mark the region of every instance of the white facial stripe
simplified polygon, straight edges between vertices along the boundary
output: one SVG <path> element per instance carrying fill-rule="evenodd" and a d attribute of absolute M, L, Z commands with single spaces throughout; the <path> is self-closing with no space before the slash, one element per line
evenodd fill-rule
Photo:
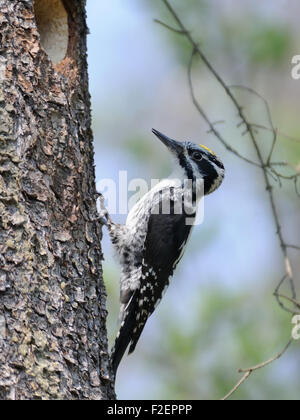
<path fill-rule="evenodd" d="M 203 176 L 202 172 L 200 172 L 198 165 L 191 159 L 189 159 L 189 161 L 192 167 L 194 175 L 195 174 L 200 173 L 203 178 Z"/>
<path fill-rule="evenodd" d="M 224 178 L 225 170 L 219 167 L 216 163 L 212 161 L 207 153 L 205 153 L 204 155 L 203 153 L 203 158 L 207 160 L 210 164 L 212 164 L 218 175 L 211 187 L 208 193 L 209 194 L 215 191 L 221 184 Z M 203 173 L 201 173 L 197 164 L 191 159 L 190 158 L 190 162 L 193 168 L 193 172 L 195 173 L 199 173 L 200 172 L 200 174 L 203 178 Z"/>
<path fill-rule="evenodd" d="M 211 160 L 208 161 L 212 164 L 213 164 L 214 167 L 218 174 L 219 173 L 222 171 L 222 168 L 219 167 L 216 163 Z"/>

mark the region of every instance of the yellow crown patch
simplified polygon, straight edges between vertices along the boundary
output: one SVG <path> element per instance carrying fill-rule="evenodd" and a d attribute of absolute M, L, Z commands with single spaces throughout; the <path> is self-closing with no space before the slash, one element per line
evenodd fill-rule
<path fill-rule="evenodd" d="M 216 156 L 216 155 L 211 149 L 204 145 L 200 144 L 200 147 L 204 148 L 206 150 L 213 155 Z"/>

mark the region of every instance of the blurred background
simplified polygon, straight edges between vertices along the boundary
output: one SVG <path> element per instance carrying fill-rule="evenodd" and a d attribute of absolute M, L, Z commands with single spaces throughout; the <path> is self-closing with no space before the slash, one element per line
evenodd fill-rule
<path fill-rule="evenodd" d="M 155 17 L 176 26 L 160 0 L 115 0 L 108 2 L 87 0 L 87 13 L 90 32 L 88 43 L 90 86 L 92 100 L 96 171 L 97 181 L 107 177 L 118 181 L 119 170 L 128 170 L 128 179 L 142 178 L 148 181 L 169 175 L 171 168 L 168 153 L 151 133 L 153 127 L 176 139 L 189 140 L 209 146 L 221 157 L 227 169 L 225 182 L 217 192 L 206 198 L 204 223 L 195 228 L 191 240 L 162 303 L 148 321 L 134 355 L 124 357 L 119 370 L 116 387 L 118 399 L 220 399 L 231 389 L 241 376 L 237 369 L 251 366 L 270 358 L 283 349 L 291 334 L 291 315 L 279 308 L 273 296 L 274 289 L 284 273 L 284 265 L 261 172 L 230 154 L 211 134 L 192 104 L 187 81 L 187 66 L 191 53 L 190 47 L 184 39 L 154 22 Z M 243 84 L 256 90 L 268 100 L 276 127 L 296 138 L 300 138 L 299 114 L 300 82 L 291 78 L 291 58 L 300 53 L 299 0 L 245 0 L 241 2 L 230 0 L 171 0 L 172 4 L 204 51 L 228 84 Z M 253 374 L 234 395 L 234 399 L 300 399 L 300 341 L 294 343 L 282 359 Z M 194 61 L 193 76 L 197 97 L 212 121 L 225 120 L 218 128 L 232 146 L 253 160 L 256 156 L 250 141 L 237 126 L 239 120 L 230 102 L 199 60 Z M 299 201 L 292 182 L 283 182 L 281 186 L 273 180 L 286 242 L 299 245 L 300 237 Z M 108 332 L 111 346 L 118 329 L 119 269 L 106 230 L 103 243 L 105 280 L 108 296 Z M 300 163 L 300 142 L 280 135 L 274 155 L 276 161 L 288 160 L 294 166 Z M 259 124 L 267 125 L 267 116 L 260 99 L 242 92 L 235 93 L 247 110 L 250 120 Z M 300 280 L 300 252 L 290 250 L 298 291 Z M 273 139 L 269 132 L 259 131 L 259 139 L 267 156 Z M 113 215 L 116 221 L 125 223 L 126 215 Z"/>

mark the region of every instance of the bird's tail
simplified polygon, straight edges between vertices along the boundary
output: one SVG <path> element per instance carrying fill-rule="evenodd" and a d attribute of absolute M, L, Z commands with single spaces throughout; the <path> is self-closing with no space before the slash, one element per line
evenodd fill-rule
<path fill-rule="evenodd" d="M 115 377 L 120 362 L 126 350 L 132 339 L 133 331 L 135 327 L 136 323 L 136 317 L 137 301 L 134 294 L 131 299 L 125 311 L 123 319 L 113 348 L 111 354 L 111 359 L 113 372 Z"/>

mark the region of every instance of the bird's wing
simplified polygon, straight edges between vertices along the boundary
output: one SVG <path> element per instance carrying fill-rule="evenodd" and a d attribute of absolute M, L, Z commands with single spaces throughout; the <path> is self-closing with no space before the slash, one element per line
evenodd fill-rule
<path fill-rule="evenodd" d="M 164 291 L 167 287 L 174 270 L 182 255 L 191 230 L 192 226 L 186 224 L 186 214 L 174 214 L 171 207 L 171 214 L 151 214 L 148 221 L 148 226 L 142 258 L 142 265 L 140 281 L 140 286 L 127 296 L 130 297 L 124 311 L 123 320 L 115 344 L 112 357 L 114 370 L 115 372 L 128 345 L 130 344 L 129 354 L 133 352 L 147 320 L 161 299 Z"/>
<path fill-rule="evenodd" d="M 169 215 L 160 214 L 156 215 L 151 215 L 148 224 L 148 231 L 145 243 L 141 282 L 139 292 L 136 297 L 138 304 L 136 309 L 136 322 L 135 327 L 132 333 L 131 342 L 129 353 L 133 352 L 147 320 L 157 306 L 169 284 L 169 281 L 177 265 L 181 258 L 191 230 L 191 225 L 185 225 L 186 217 L 184 214 L 180 215 L 172 214 Z"/>

